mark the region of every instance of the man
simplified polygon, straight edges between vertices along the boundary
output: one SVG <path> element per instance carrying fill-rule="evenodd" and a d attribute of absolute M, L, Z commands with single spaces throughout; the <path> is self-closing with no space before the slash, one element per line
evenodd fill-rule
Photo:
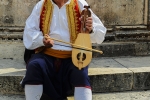
<path fill-rule="evenodd" d="M 25 92 L 26 100 L 40 100 L 42 93 L 47 95 L 53 100 L 66 100 L 67 96 L 67 92 L 70 90 L 72 86 L 75 87 L 74 96 L 75 100 L 92 100 L 92 94 L 88 76 L 88 66 L 80 70 L 72 64 L 71 53 L 72 48 L 68 47 L 69 45 L 48 39 L 43 36 L 47 35 L 51 37 L 51 38 L 55 38 L 64 41 L 74 43 L 78 33 L 82 30 L 80 28 L 82 19 L 80 14 L 83 9 L 85 5 L 88 5 L 85 0 L 42 0 L 37 3 L 28 19 L 27 19 L 23 37 L 23 42 L 26 48 L 31 50 L 35 50 L 37 54 L 33 54 L 27 65 L 27 69 L 25 77 L 22 82 L 22 86 L 25 87 Z M 92 43 L 97 43 L 99 44 L 103 42 L 106 31 L 106 29 L 103 25 L 98 17 L 91 11 L 91 17 L 86 18 L 86 27 L 89 31 Z"/>

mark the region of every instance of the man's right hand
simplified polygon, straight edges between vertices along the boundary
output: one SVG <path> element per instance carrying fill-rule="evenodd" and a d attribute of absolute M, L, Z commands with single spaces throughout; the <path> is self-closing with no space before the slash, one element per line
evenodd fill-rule
<path fill-rule="evenodd" d="M 43 40 L 44 45 L 47 47 L 52 47 L 54 45 L 54 41 L 48 38 L 44 37 Z"/>

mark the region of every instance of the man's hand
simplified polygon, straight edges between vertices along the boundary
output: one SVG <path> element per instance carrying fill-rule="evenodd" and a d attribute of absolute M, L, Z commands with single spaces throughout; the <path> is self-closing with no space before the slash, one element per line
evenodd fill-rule
<path fill-rule="evenodd" d="M 48 38 L 49 36 L 47 34 L 45 37 L 44 35 L 43 42 L 46 47 L 52 47 L 54 45 L 54 41 Z"/>
<path fill-rule="evenodd" d="M 91 32 L 93 29 L 93 21 L 92 17 L 87 17 L 84 23 L 84 15 L 83 17 L 82 15 L 80 19 L 82 25 L 83 23 L 85 24 L 85 28 L 89 31 L 87 32 Z"/>
<path fill-rule="evenodd" d="M 90 33 L 93 29 L 93 21 L 92 17 L 87 17 L 86 20 L 86 27 L 89 31 Z"/>

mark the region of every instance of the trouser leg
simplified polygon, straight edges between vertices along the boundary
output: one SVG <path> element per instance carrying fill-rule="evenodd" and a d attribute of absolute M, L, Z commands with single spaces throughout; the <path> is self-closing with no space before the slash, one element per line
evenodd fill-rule
<path fill-rule="evenodd" d="M 27 67 L 27 71 L 25 77 L 22 82 L 22 86 L 24 87 L 29 84 L 43 84 L 43 94 L 47 95 L 48 96 L 53 100 L 63 100 L 63 98 L 60 93 L 58 89 L 58 92 L 55 86 L 57 86 L 57 83 L 59 87 L 59 78 L 62 78 L 60 77 L 59 76 L 57 80 L 56 77 L 57 79 L 57 74 L 55 70 L 55 67 L 53 63 L 54 61 L 53 57 L 40 54 L 35 54 L 28 64 Z M 30 98 L 30 94 L 25 93 L 27 94 L 25 95 L 29 95 Z M 60 90 L 62 89 L 61 87 Z M 50 100 L 49 98 L 48 100 Z"/>

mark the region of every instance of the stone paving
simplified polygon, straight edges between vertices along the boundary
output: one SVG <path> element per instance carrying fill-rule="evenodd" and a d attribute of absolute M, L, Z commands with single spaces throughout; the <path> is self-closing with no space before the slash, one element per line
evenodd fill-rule
<path fill-rule="evenodd" d="M 150 90 L 150 56 L 137 56 L 139 57 L 131 56 L 126 56 L 124 57 L 103 57 L 93 58 L 92 61 L 89 66 L 89 76 L 91 81 L 92 91 L 95 93 L 101 93 L 99 94 L 94 94 L 93 96 L 93 100 L 122 100 L 120 99 L 127 100 L 150 100 L 149 97 L 150 91 L 141 91 L 144 90 Z M 4 53 L 0 52 L 0 94 L 4 94 L 5 95 L 0 95 L 0 100 L 24 100 L 24 91 L 22 87 L 20 86 L 20 82 L 23 77 L 25 74 L 25 68 L 26 68 L 25 64 L 23 60 L 23 45 L 18 43 L 18 47 L 15 44 L 7 45 L 0 45 L 5 48 L 0 49 L 3 51 L 8 51 Z M 123 93 L 122 92 L 127 91 L 136 91 L 138 90 L 143 92 L 129 92 Z M 8 48 L 6 50 L 5 46 Z M 116 92 L 120 92 L 122 93 L 116 93 Z M 6 94 L 10 94 L 9 96 Z M 68 100 L 72 100 L 71 98 Z M 13 51 L 12 49 L 13 46 Z M 112 92 L 114 93 L 109 93 Z"/>
<path fill-rule="evenodd" d="M 124 92 L 118 93 L 120 92 L 110 93 L 103 93 L 93 94 L 93 100 L 150 100 L 150 91 L 127 91 L 129 92 Z M 24 95 L 0 95 L 0 100 L 25 100 L 25 99 Z M 69 97 L 68 100 L 74 100 L 74 99 L 73 97 Z"/>

